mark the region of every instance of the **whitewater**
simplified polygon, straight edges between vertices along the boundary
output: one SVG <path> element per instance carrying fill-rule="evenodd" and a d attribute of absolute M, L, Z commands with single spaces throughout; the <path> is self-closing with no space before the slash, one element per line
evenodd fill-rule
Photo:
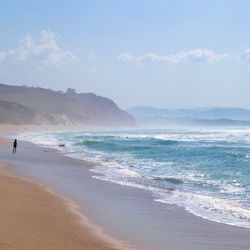
<path fill-rule="evenodd" d="M 147 190 L 152 193 L 154 201 L 172 204 L 182 207 L 193 214 L 209 220 L 236 226 L 250 228 L 250 127 L 231 127 L 229 128 L 202 128 L 146 130 L 101 131 L 97 132 L 83 131 L 33 132 L 23 132 L 18 135 L 18 139 L 28 141 L 46 147 L 55 148 L 65 155 L 75 158 L 95 162 L 94 167 L 90 170 L 93 174 L 93 178 L 141 189 Z M 57 146 L 64 143 L 64 147 Z"/>

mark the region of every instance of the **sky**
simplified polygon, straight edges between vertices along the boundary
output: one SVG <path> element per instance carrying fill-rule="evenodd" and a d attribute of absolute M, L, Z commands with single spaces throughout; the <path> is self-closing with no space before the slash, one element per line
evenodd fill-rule
<path fill-rule="evenodd" d="M 22 1 L 16 0 L 0 1 L 0 35 L 0 82 L 16 85 L 38 86 L 55 90 L 65 90 L 72 87 L 78 92 L 90 92 L 110 98 L 123 108 L 127 108 L 135 106 L 151 106 L 165 108 L 223 107 L 235 107 L 250 108 L 250 17 L 250 0 L 107 0 L 57 0 L 51 1 L 47 0 L 39 1 L 28 0 Z"/>

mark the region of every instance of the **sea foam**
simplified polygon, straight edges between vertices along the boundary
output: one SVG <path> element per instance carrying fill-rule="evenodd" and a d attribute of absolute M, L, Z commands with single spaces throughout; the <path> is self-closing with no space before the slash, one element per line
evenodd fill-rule
<path fill-rule="evenodd" d="M 147 190 L 153 194 L 155 201 L 160 202 L 175 204 L 198 216 L 210 220 L 242 227 L 250 228 L 250 157 L 250 128 L 233 128 L 225 129 L 211 128 L 213 129 L 159 130 L 148 130 L 142 131 L 138 130 L 126 131 L 92 132 L 84 131 L 29 133 L 19 133 L 19 139 L 27 140 L 45 147 L 57 148 L 62 153 L 71 157 L 94 162 L 94 167 L 90 170 L 96 179 Z M 66 146 L 61 148 L 57 146 L 62 143 Z"/>

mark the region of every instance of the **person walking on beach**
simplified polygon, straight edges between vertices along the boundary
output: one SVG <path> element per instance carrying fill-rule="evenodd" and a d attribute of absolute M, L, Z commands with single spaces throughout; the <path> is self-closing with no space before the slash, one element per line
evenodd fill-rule
<path fill-rule="evenodd" d="M 15 139 L 13 143 L 13 153 L 16 153 L 17 143 L 17 139 Z"/>

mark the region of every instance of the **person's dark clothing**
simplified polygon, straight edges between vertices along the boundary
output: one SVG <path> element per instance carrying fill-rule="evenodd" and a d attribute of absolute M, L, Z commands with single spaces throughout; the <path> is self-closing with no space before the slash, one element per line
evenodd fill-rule
<path fill-rule="evenodd" d="M 13 153 L 17 152 L 16 151 L 17 145 L 17 140 L 15 139 L 13 143 Z"/>

